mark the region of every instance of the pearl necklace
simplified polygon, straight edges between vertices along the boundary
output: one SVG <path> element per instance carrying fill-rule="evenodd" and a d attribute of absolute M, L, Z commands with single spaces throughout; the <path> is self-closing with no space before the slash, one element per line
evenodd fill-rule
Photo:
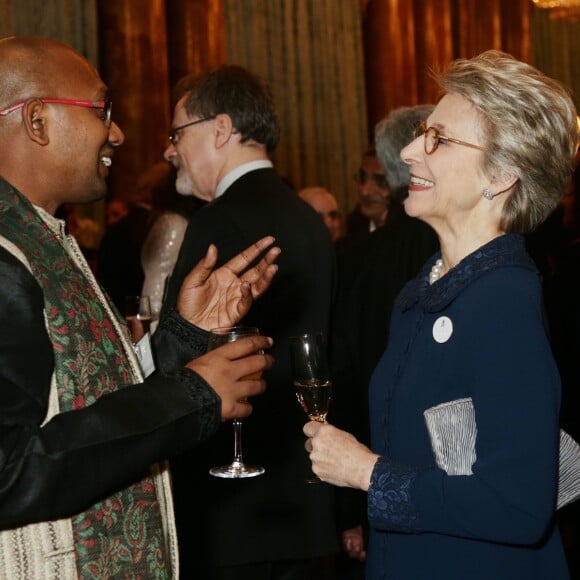
<path fill-rule="evenodd" d="M 431 285 L 441 277 L 444 268 L 444 264 L 442 259 L 438 259 L 433 266 L 429 274 L 429 284 Z"/>

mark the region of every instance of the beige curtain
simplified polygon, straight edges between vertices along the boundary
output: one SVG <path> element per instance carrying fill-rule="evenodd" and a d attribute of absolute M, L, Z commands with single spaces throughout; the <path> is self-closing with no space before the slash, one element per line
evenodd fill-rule
<path fill-rule="evenodd" d="M 532 25 L 532 54 L 533 64 L 546 74 L 559 80 L 572 90 L 576 107 L 580 112 L 580 21 L 569 19 L 550 19 L 550 11 L 537 9 L 533 12 Z"/>
<path fill-rule="evenodd" d="M 87 58 L 96 65 L 98 61 L 98 38 L 96 4 L 96 0 L 0 0 L 0 37 L 18 34 L 51 37 L 62 41 L 74 47 Z"/>
<path fill-rule="evenodd" d="M 360 161 L 361 154 L 366 146 L 366 115 L 360 7 L 359 0 L 224 0 L 227 62 L 244 65 L 264 77 L 273 88 L 282 127 L 281 141 L 274 156 L 274 162 L 279 172 L 298 188 L 313 185 L 324 185 L 336 195 L 343 210 L 351 209 L 355 199 L 352 176 Z"/>

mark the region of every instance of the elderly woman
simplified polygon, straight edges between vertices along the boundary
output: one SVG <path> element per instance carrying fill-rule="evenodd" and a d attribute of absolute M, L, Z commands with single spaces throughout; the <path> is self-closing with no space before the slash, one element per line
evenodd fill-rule
<path fill-rule="evenodd" d="M 445 94 L 415 140 L 400 152 L 412 175 L 404 210 L 435 228 L 442 248 L 401 292 L 395 304 L 388 347 L 373 373 L 370 389 L 371 450 L 334 426 L 311 422 L 304 427 L 314 471 L 323 481 L 368 491 L 368 515 L 371 527 L 367 573 L 368 579 L 556 579 L 569 577 L 563 550 L 554 521 L 557 491 L 560 383 L 543 322 L 541 288 L 534 264 L 525 252 L 522 234 L 531 230 L 547 217 L 567 190 L 577 143 L 576 113 L 569 95 L 560 85 L 533 68 L 502 53 L 491 50 L 473 59 L 455 61 L 438 80 Z"/>

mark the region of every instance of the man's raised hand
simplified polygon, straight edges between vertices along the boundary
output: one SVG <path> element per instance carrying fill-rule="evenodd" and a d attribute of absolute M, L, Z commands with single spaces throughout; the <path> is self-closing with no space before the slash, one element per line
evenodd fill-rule
<path fill-rule="evenodd" d="M 279 247 L 271 247 L 275 240 L 270 235 L 259 240 L 234 257 L 218 269 L 214 269 L 217 262 L 218 254 L 217 249 L 213 244 L 209 247 L 205 257 L 194 267 L 182 284 L 178 298 L 177 307 L 180 315 L 191 323 L 205 330 L 235 325 L 247 314 L 254 300 L 260 297 L 269 287 L 279 267 L 274 263 L 281 251 Z M 268 248 L 270 248 L 256 266 L 249 268 L 250 264 Z"/>

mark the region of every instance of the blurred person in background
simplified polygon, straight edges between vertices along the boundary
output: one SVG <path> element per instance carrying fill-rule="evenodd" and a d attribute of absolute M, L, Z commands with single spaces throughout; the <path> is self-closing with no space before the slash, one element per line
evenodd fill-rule
<path fill-rule="evenodd" d="M 317 186 L 313 186 L 302 189 L 298 192 L 299 196 L 315 210 L 319 214 L 329 231 L 332 243 L 336 243 L 342 235 L 342 218 L 336 197 L 324 187 Z"/>
<path fill-rule="evenodd" d="M 355 208 L 347 215 L 347 234 L 366 234 L 384 225 L 387 219 L 391 202 L 390 197 L 391 191 L 383 169 L 377 155 L 376 149 L 372 145 L 362 155 L 359 169 L 355 172 L 354 180 L 357 186 L 358 196 L 358 202 Z"/>
<path fill-rule="evenodd" d="M 141 247 L 141 265 L 144 275 L 144 281 L 140 294 L 150 297 L 152 316 L 151 331 L 154 332 L 157 326 L 167 282 L 174 268 L 188 223 L 190 216 L 205 203 L 192 196 L 185 196 L 178 193 L 175 188 L 175 169 L 165 161 L 160 162 L 162 171 L 158 183 L 154 184 L 151 190 L 151 210 L 146 228 L 147 232 Z"/>

